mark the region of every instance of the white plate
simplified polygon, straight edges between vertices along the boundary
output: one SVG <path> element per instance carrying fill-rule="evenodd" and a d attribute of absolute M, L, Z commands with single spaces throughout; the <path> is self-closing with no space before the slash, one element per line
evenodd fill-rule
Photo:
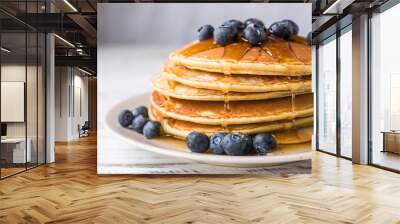
<path fill-rule="evenodd" d="M 106 125 L 115 135 L 134 146 L 156 153 L 167 156 L 188 159 L 203 163 L 234 167 L 262 167 L 311 159 L 311 146 L 309 143 L 303 144 L 281 145 L 271 153 L 265 156 L 259 156 L 255 155 L 243 156 L 214 155 L 209 153 L 194 153 L 189 151 L 186 146 L 184 141 L 172 138 L 173 137 L 162 137 L 157 139 L 149 140 L 130 129 L 124 128 L 118 124 L 117 118 L 120 110 L 127 109 L 131 109 L 143 105 L 148 105 L 149 101 L 150 93 L 148 93 L 143 95 L 132 97 L 114 106 L 106 115 Z"/>

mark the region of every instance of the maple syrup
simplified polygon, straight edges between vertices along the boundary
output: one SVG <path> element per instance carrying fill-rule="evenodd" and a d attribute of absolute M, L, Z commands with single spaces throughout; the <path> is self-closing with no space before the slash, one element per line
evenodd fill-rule
<path fill-rule="evenodd" d="M 168 84 L 171 89 L 175 90 L 177 86 L 177 82 L 173 80 L 168 80 Z"/>
<path fill-rule="evenodd" d="M 230 107 L 230 103 L 229 94 L 231 87 L 231 74 L 224 74 L 224 88 L 223 92 L 224 100 L 224 105 L 223 110 L 224 108 L 224 114 L 222 123 L 222 127 L 224 132 L 229 132 L 229 129 L 226 120 L 227 119 L 230 117 L 231 108 Z"/>
<path fill-rule="evenodd" d="M 295 114 L 296 110 L 295 105 L 295 99 L 296 95 L 293 91 L 291 94 L 291 104 L 292 120 L 292 127 L 294 127 L 295 123 L 295 116 L 296 118 Z"/>
<path fill-rule="evenodd" d="M 219 45 L 215 43 L 214 42 L 212 39 L 207 39 L 209 40 L 199 41 L 195 44 L 190 44 L 179 51 L 178 54 L 180 54 L 183 56 L 190 56 L 200 52 L 219 47 Z"/>
<path fill-rule="evenodd" d="M 165 109 L 168 111 L 173 111 L 174 109 L 174 105 L 172 101 L 171 100 L 170 96 L 165 96 L 165 100 L 164 105 L 165 103 Z"/>
<path fill-rule="evenodd" d="M 238 42 L 240 43 L 235 43 L 227 46 L 224 48 L 223 61 L 224 81 L 223 79 L 224 86 L 223 90 L 224 98 L 224 116 L 222 124 L 223 129 L 225 132 L 229 132 L 229 125 L 228 125 L 226 120 L 231 117 L 230 116 L 231 110 L 229 94 L 230 93 L 232 88 L 231 88 L 233 80 L 232 77 L 232 70 L 230 61 L 237 61 L 241 59 L 251 48 L 251 45 L 248 44 L 243 42 Z"/>

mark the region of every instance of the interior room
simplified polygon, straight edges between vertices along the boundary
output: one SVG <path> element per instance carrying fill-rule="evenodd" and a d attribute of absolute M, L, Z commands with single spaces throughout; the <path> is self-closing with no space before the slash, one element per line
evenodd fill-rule
<path fill-rule="evenodd" d="M 45 35 L 33 29 L 23 29 L 24 31 L 19 30 L 0 34 L 2 47 L 1 58 L 1 128 L 2 135 L 1 154 L 1 178 L 6 177 L 35 167 L 45 162 L 45 78 L 44 70 L 45 62 Z"/>
<path fill-rule="evenodd" d="M 368 105 L 366 115 L 368 133 L 364 136 L 370 144 L 367 148 L 368 153 L 364 158 L 368 164 L 395 171 L 399 170 L 399 160 L 397 132 L 398 126 L 398 102 L 393 96 L 397 94 L 398 88 L 398 81 L 396 77 L 397 65 L 395 57 L 397 50 L 397 45 L 393 45 L 392 35 L 387 34 L 393 31 L 389 26 L 398 18 L 400 7 L 396 4 L 395 6 L 370 12 L 368 36 L 369 40 L 366 44 L 366 54 L 370 55 L 366 61 L 369 81 L 364 87 L 366 89 L 365 94 L 369 97 L 365 100 Z M 352 54 L 353 44 L 356 43 L 353 37 L 355 32 L 348 17 L 343 17 L 338 29 L 329 31 L 329 28 L 322 33 L 317 40 L 314 51 L 317 61 L 316 65 L 317 85 L 318 90 L 316 94 L 318 103 L 317 110 L 318 122 L 317 133 L 317 150 L 321 151 L 354 161 L 360 158 L 351 159 L 358 152 L 353 152 L 352 142 L 352 110 L 354 95 L 352 82 L 358 80 L 351 76 L 353 72 L 354 54 Z"/>
<path fill-rule="evenodd" d="M 151 4 L 168 3 L 172 1 L 101 0 L 1 0 L 0 5 L 0 112 L 1 133 L 0 156 L 0 223 L 256 223 L 400 223 L 400 102 L 396 96 L 400 94 L 400 65 L 397 54 L 400 50 L 398 24 L 400 20 L 400 3 L 396 0 L 354 0 L 238 1 L 244 4 L 283 3 L 309 4 L 312 9 L 312 29 L 310 43 L 312 51 L 312 87 L 314 98 L 314 126 L 312 136 L 312 170 L 310 174 L 255 175 L 160 175 L 98 175 L 97 142 L 106 143 L 100 131 L 106 128 L 106 114 L 97 110 L 100 99 L 112 100 L 115 93 L 98 95 L 97 32 L 99 4 Z M 129 29 L 129 21 L 121 21 L 121 25 Z M 125 155 L 116 155 L 112 156 L 128 159 Z M 127 149 L 131 149 L 129 144 L 122 144 Z M 211 2 L 197 0 L 198 4 Z M 223 0 L 215 2 L 231 2 Z"/>

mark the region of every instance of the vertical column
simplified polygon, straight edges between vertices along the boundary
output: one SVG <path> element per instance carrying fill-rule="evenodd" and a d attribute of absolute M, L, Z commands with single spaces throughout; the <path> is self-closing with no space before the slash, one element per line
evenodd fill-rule
<path fill-rule="evenodd" d="M 55 57 L 54 50 L 55 46 L 54 41 L 54 35 L 50 33 L 46 35 L 46 62 L 47 60 L 46 67 L 46 163 L 50 163 L 55 161 L 55 148 L 54 144 L 55 130 Z"/>
<path fill-rule="evenodd" d="M 55 45 L 54 36 L 51 32 L 46 35 L 46 97 L 46 163 L 51 163 L 55 161 L 55 147 L 54 143 L 55 133 Z M 46 1 L 46 12 L 54 12 L 54 7 L 51 1 Z"/>
<path fill-rule="evenodd" d="M 368 40 L 368 15 L 361 15 L 360 17 L 353 19 L 352 30 L 353 28 L 352 43 L 352 64 L 353 62 L 352 71 L 353 74 L 352 79 L 352 93 L 353 97 L 352 102 L 352 157 L 354 163 L 363 164 L 368 164 L 368 126 L 369 128 L 368 121 L 368 82 L 369 76 L 368 65 L 369 61 L 368 56 L 368 51 L 369 47 Z"/>

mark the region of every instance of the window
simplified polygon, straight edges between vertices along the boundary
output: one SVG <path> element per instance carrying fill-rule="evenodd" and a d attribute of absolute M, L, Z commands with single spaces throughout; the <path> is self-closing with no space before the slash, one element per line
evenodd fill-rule
<path fill-rule="evenodd" d="M 331 36 L 326 42 L 319 45 L 318 50 L 318 86 L 318 100 L 317 98 L 318 113 L 317 117 L 318 121 L 318 149 L 324 151 L 332 153 L 336 153 L 336 54 L 336 36 Z"/>
<path fill-rule="evenodd" d="M 370 154 L 370 159 L 373 164 L 400 171 L 400 102 L 399 98 L 400 92 L 400 64 L 398 58 L 398 54 L 400 51 L 400 46 L 398 43 L 398 32 L 392 27 L 397 27 L 400 20 L 400 5 L 397 5 L 379 14 L 375 14 L 371 19 L 371 61 L 371 75 L 370 84 L 371 88 L 370 107 L 370 118 L 371 122 L 370 129 L 370 137 L 372 142 Z"/>
<path fill-rule="evenodd" d="M 352 158 L 352 35 L 351 26 L 349 26 L 343 30 L 340 39 L 340 101 L 340 152 L 341 156 Z"/>

